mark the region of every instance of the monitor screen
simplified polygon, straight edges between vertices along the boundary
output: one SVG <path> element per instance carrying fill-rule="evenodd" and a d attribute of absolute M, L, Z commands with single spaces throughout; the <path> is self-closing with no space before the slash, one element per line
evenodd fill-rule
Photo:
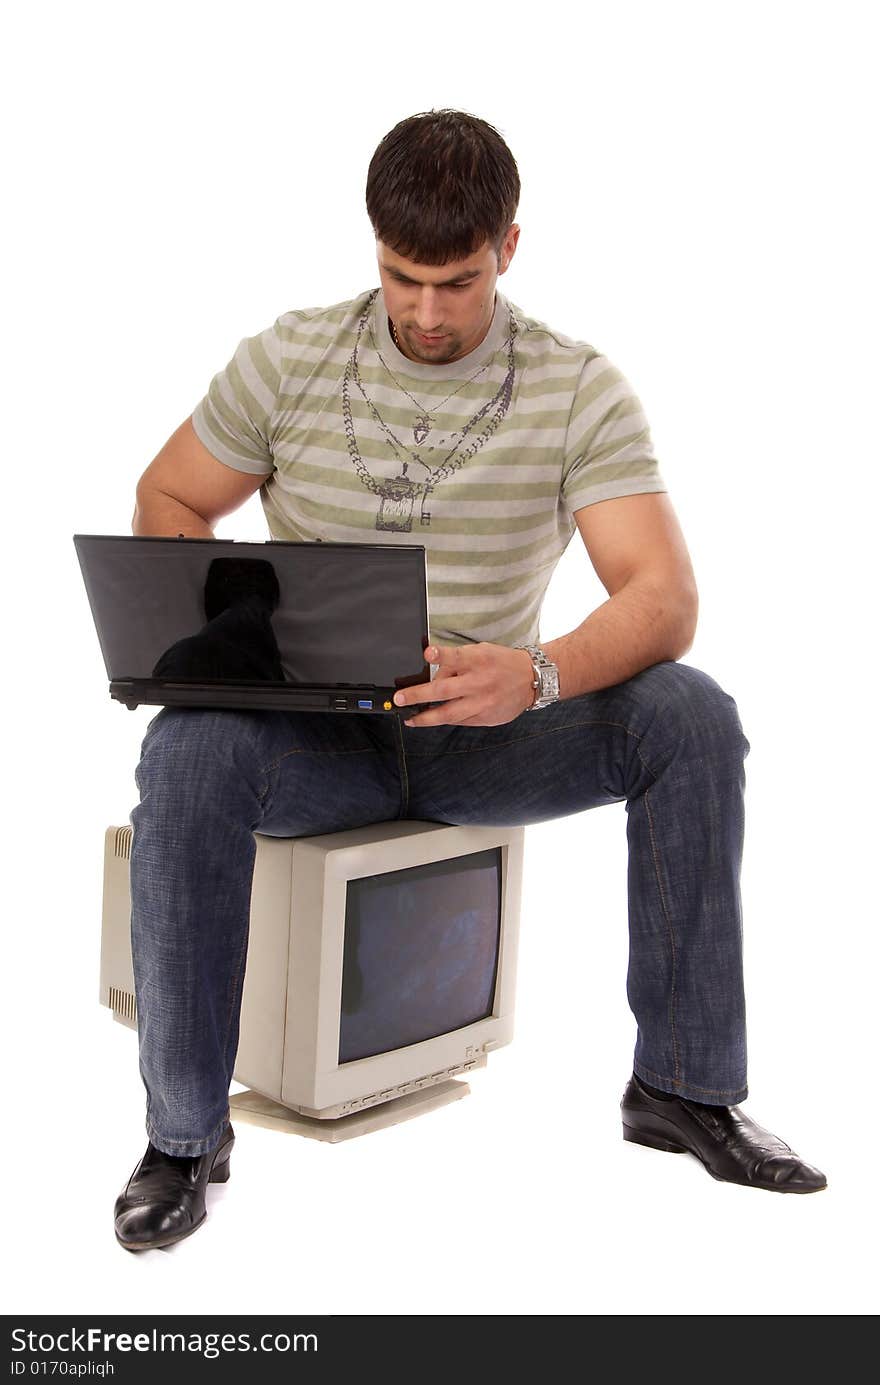
<path fill-rule="evenodd" d="M 493 1010 L 500 937 L 501 905 L 501 847 L 347 882 L 340 1026 L 339 1063 L 343 1064 L 434 1038 L 490 1016 Z"/>

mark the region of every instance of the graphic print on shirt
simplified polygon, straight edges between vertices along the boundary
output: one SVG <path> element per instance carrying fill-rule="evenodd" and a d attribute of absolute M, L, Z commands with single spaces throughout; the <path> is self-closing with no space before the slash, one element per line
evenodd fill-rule
<path fill-rule="evenodd" d="M 506 375 L 494 396 L 452 436 L 453 444 L 440 465 L 431 470 L 389 426 L 368 394 L 360 374 L 358 356 L 361 340 L 378 294 L 377 290 L 370 295 L 359 322 L 356 341 L 346 367 L 342 383 L 342 410 L 350 458 L 363 484 L 380 498 L 375 524 L 377 530 L 411 533 L 415 499 L 421 495 L 420 525 L 429 526 L 431 515 L 426 503 L 436 485 L 457 470 L 476 454 L 497 429 L 507 413 L 514 390 L 516 319 L 509 308 L 509 333 L 506 344 L 508 362 Z M 373 417 L 385 435 L 403 470 L 398 476 L 380 483 L 369 471 L 360 454 L 351 407 L 351 387 L 353 381 Z M 418 446 L 425 442 L 435 422 L 433 417 L 398 380 L 376 346 L 376 353 L 387 373 L 398 387 L 419 409 L 413 429 L 414 439 Z M 492 362 L 487 362 L 435 407 L 436 412 L 451 398 L 485 371 Z M 425 480 L 416 481 L 407 474 L 409 465 L 429 470 Z M 460 452 L 466 439 L 489 415 L 485 428 Z"/>

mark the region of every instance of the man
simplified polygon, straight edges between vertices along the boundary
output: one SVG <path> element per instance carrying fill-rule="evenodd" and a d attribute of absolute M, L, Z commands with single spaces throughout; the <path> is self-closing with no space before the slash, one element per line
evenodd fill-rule
<path fill-rule="evenodd" d="M 399 718 L 165 708 L 149 723 L 135 777 L 142 797 L 131 815 L 132 948 L 150 1144 L 116 1203 L 116 1236 L 129 1250 L 171 1244 L 204 1221 L 206 1183 L 227 1179 L 233 1140 L 227 1096 L 236 1056 L 255 845 L 253 833 L 298 837 L 403 817 L 492 825 L 539 822 L 610 802 L 626 802 L 630 943 L 627 995 L 638 1025 L 633 1072 L 621 1102 L 625 1138 L 665 1151 L 691 1151 L 718 1179 L 786 1193 L 824 1188 L 826 1178 L 748 1117 L 737 1104 L 747 1097 L 740 892 L 746 741 L 734 701 L 705 673 L 676 661 L 692 646 L 699 603 L 689 555 L 654 457 L 647 423 L 629 383 L 601 353 L 528 317 L 496 288 L 517 250 L 519 179 L 513 156 L 496 130 L 474 116 L 444 109 L 405 119 L 380 142 L 367 173 L 367 209 L 375 236 L 381 286 L 333 308 L 287 311 L 268 329 L 245 341 L 139 480 L 134 533 L 212 537 L 214 524 L 259 488 L 273 539 L 423 543 L 428 551 L 433 681 L 398 694 Z M 539 647 L 538 620 L 547 583 L 576 526 L 610 598 L 570 633 Z M 408 715 L 409 703 L 435 704 Z"/>

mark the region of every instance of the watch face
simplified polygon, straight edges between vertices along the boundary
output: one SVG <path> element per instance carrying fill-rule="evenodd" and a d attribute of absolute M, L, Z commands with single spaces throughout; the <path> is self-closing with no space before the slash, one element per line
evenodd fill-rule
<path fill-rule="evenodd" d="M 533 666 L 536 677 L 535 686 L 537 694 L 531 708 L 537 708 L 545 706 L 559 699 L 559 676 L 557 666 L 549 660 L 540 647 L 530 646 L 525 646 L 533 661 Z"/>
<path fill-rule="evenodd" d="M 541 680 L 540 699 L 556 700 L 559 695 L 559 680 L 558 671 L 556 667 L 544 668 L 541 671 Z"/>

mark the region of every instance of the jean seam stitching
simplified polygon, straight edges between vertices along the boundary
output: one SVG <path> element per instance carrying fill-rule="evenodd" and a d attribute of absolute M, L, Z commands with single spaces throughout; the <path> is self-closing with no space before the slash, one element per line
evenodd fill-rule
<path fill-rule="evenodd" d="M 622 724 L 602 719 L 589 719 L 540 733 L 538 737 L 520 737 L 510 741 L 499 742 L 492 745 L 460 750 L 441 750 L 426 754 L 410 751 L 411 758 L 434 758 L 438 755 L 445 756 L 472 754 L 500 749 L 526 741 L 532 741 L 538 738 L 586 726 L 609 726 L 624 730 L 626 734 L 637 741 L 637 754 L 642 764 L 655 781 L 660 777 L 645 759 L 641 749 L 642 734 Z"/>
<path fill-rule="evenodd" d="M 682 1079 L 674 1078 L 669 1078 L 667 1075 L 658 1073 L 648 1068 L 645 1064 L 640 1062 L 638 1065 L 643 1071 L 652 1077 L 657 1078 L 661 1081 L 671 1082 L 679 1086 L 687 1086 L 696 1091 L 704 1092 L 708 1094 L 725 1096 L 733 1094 L 736 1089 L 710 1089 L 694 1084 Z"/>
<path fill-rule="evenodd" d="M 645 805 L 653 863 L 660 901 L 669 936 L 671 955 L 671 990 L 669 1008 L 669 1015 L 673 1060 L 674 1081 L 680 1081 L 680 1063 L 677 1042 L 675 1023 L 677 956 L 674 938 L 674 932 L 670 918 L 661 878 L 659 857 L 654 829 L 654 823 L 649 800 L 649 790 L 646 789 L 643 796 Z"/>
<path fill-rule="evenodd" d="M 352 755 L 371 754 L 376 755 L 380 752 L 374 747 L 365 747 L 352 749 L 328 750 L 315 749 L 304 747 L 297 747 L 282 754 L 260 772 L 266 776 L 279 767 L 283 759 L 287 758 L 293 755 L 305 754 L 322 755 Z"/>
<path fill-rule="evenodd" d="M 410 751 L 411 758 L 433 758 L 438 754 L 445 756 L 468 755 L 497 750 L 524 742 L 532 742 L 543 737 L 563 733 L 586 726 L 610 726 L 625 730 L 626 734 L 639 741 L 639 755 L 642 762 L 656 780 L 657 776 L 641 755 L 640 744 L 642 738 L 641 734 L 622 724 L 602 719 L 587 719 L 559 727 L 555 727 L 534 735 L 519 737 L 506 741 L 496 742 L 492 744 L 455 750 L 442 750 L 426 753 Z"/>
<path fill-rule="evenodd" d="M 226 1023 L 223 1041 L 224 1058 L 227 1049 L 233 1016 L 235 1012 L 236 1004 L 241 988 L 239 982 L 242 977 L 248 948 L 249 934 L 249 926 L 244 929 L 244 937 L 236 970 L 233 979 L 233 984 L 229 1010 Z"/>
<path fill-rule="evenodd" d="M 211 1140 L 215 1134 L 221 1134 L 225 1126 L 229 1119 L 229 1109 L 227 1105 L 227 1111 L 218 1124 L 206 1139 Z M 161 1137 L 164 1144 L 181 1145 L 188 1145 L 194 1143 L 201 1143 L 200 1140 L 187 1139 L 179 1140 Z M 159 1134 L 154 1124 L 148 1118 L 148 1134 L 153 1144 L 152 1137 L 153 1134 Z M 213 1152 L 209 1149 L 206 1153 Z M 201 1157 L 199 1156 L 188 1156 L 191 1157 Z"/>
<path fill-rule="evenodd" d="M 396 743 L 398 764 L 401 776 L 401 809 L 398 816 L 398 820 L 405 818 L 409 808 L 409 788 L 408 775 L 401 723 L 400 718 L 395 718 L 397 737 Z"/>

